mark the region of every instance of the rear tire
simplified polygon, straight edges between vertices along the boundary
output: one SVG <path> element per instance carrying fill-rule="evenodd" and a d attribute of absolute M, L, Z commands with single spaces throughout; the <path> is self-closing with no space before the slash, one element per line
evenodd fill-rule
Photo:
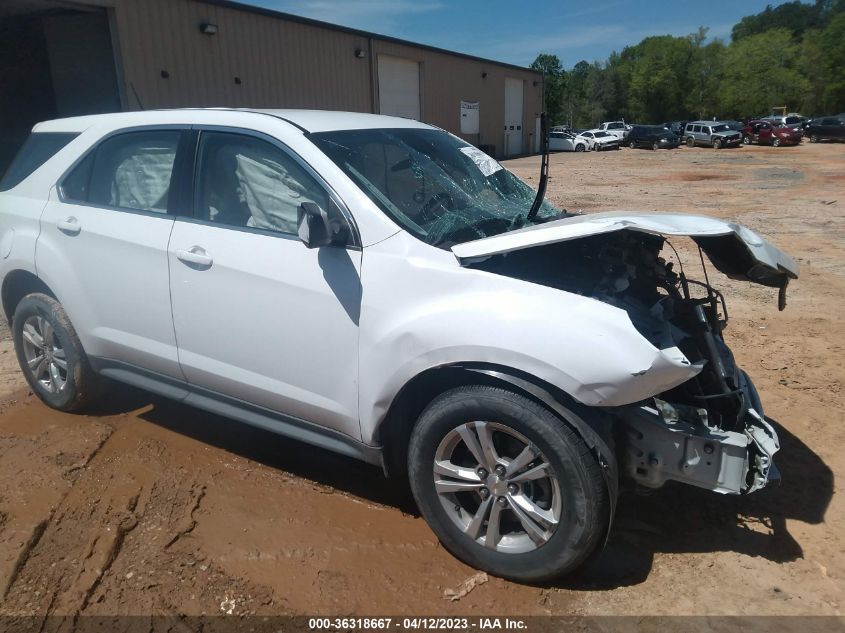
<path fill-rule="evenodd" d="M 659 143 L 655 142 L 652 145 L 652 150 L 656 151 L 657 150 L 659 149 Z"/>
<path fill-rule="evenodd" d="M 687 146 L 691 148 L 695 146 L 695 142 L 694 138 L 690 137 L 686 139 L 686 142 Z"/>
<path fill-rule="evenodd" d="M 781 143 L 780 139 L 778 138 L 774 138 L 772 142 L 773 147 L 780 147 Z"/>
<path fill-rule="evenodd" d="M 410 437 L 408 469 L 411 487 L 421 513 L 447 550 L 464 562 L 492 574 L 520 582 L 546 582 L 576 569 L 600 544 L 609 520 L 609 497 L 603 475 L 595 456 L 567 423 L 531 399 L 496 387 L 476 385 L 457 388 L 438 396 L 421 415 Z"/>
<path fill-rule="evenodd" d="M 636 148 L 636 144 L 634 141 L 630 141 L 627 146 L 631 149 L 635 149 Z"/>
<path fill-rule="evenodd" d="M 820 139 L 819 139 L 818 135 L 814 135 L 816 134 L 812 135 L 811 134 L 810 141 L 813 143 L 818 143 Z"/>
<path fill-rule="evenodd" d="M 12 332 L 18 361 L 26 379 L 35 394 L 50 407 L 63 411 L 78 411 L 89 405 L 99 393 L 99 379 L 91 368 L 81 343 L 67 315 L 59 302 L 48 295 L 38 293 L 25 296 L 17 305 L 12 324 Z"/>
<path fill-rule="evenodd" d="M 752 144 L 751 143 L 751 139 L 750 136 L 747 135 L 743 137 L 743 144 L 748 145 Z"/>

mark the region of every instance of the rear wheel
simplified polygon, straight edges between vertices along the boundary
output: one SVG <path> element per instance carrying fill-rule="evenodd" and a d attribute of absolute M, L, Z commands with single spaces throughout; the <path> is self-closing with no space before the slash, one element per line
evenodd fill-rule
<path fill-rule="evenodd" d="M 630 141 L 628 144 L 628 145 L 630 149 L 634 149 L 636 148 L 636 144 L 634 141 Z"/>
<path fill-rule="evenodd" d="M 659 148 L 659 144 L 658 142 L 654 142 L 652 145 L 652 150 L 658 150 Z"/>
<path fill-rule="evenodd" d="M 816 134 L 812 135 L 811 134 L 810 141 L 813 143 L 818 143 L 820 139 L 819 139 L 818 135 L 814 135 Z"/>
<path fill-rule="evenodd" d="M 781 142 L 779 138 L 775 137 L 772 141 L 773 148 L 774 147 L 779 147 L 781 144 Z"/>
<path fill-rule="evenodd" d="M 457 388 L 440 396 L 426 408 L 413 430 L 409 448 L 409 472 L 411 487 L 420 511 L 445 547 L 464 562 L 496 575 L 523 582 L 545 582 L 575 569 L 598 547 L 607 525 L 609 508 L 607 491 L 598 462 L 579 436 L 565 422 L 535 402 L 517 394 L 497 388 L 481 385 Z"/>
<path fill-rule="evenodd" d="M 686 142 L 687 146 L 691 148 L 695 146 L 695 142 L 694 138 L 690 137 L 686 139 Z"/>
<path fill-rule="evenodd" d="M 61 304 L 51 297 L 40 293 L 28 295 L 21 300 L 15 311 L 12 326 L 12 331 L 18 360 L 27 381 L 37 396 L 49 406 L 62 411 L 77 411 L 91 403 L 98 391 L 99 381 L 90 366 L 80 341 Z"/>
<path fill-rule="evenodd" d="M 743 137 L 743 144 L 749 145 L 750 143 L 751 145 L 751 140 L 750 136 L 746 135 L 744 136 Z"/>

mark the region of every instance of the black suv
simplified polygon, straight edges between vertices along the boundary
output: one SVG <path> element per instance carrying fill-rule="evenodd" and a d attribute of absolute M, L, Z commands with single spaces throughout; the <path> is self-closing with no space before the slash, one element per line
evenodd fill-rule
<path fill-rule="evenodd" d="M 655 150 L 660 149 L 668 149 L 677 148 L 680 144 L 680 138 L 668 130 L 664 127 L 656 126 L 636 125 L 630 132 L 625 140 L 630 148 L 644 147 Z"/>
<path fill-rule="evenodd" d="M 808 122 L 805 131 L 805 136 L 809 137 L 811 142 L 818 142 L 824 140 L 845 140 L 845 117 L 840 116 L 838 117 L 824 117 L 814 119 Z"/>

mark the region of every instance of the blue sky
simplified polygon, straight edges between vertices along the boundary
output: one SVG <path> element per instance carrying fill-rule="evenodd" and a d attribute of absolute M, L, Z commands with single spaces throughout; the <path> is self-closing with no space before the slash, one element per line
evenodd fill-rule
<path fill-rule="evenodd" d="M 584 58 L 588 61 L 603 60 L 613 51 L 638 42 L 646 36 L 663 34 L 684 35 L 696 31 L 699 26 L 709 26 L 711 37 L 729 38 L 731 27 L 743 16 L 759 12 L 768 4 L 781 4 L 778 0 L 597 0 L 589 1 L 491 0 L 240 0 L 247 3 L 320 20 L 519 65 L 529 65 L 540 51 L 557 54 L 567 69 Z"/>

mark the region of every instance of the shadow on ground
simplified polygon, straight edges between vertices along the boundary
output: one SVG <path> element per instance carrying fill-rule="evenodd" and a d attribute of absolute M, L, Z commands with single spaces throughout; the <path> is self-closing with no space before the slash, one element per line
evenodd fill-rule
<path fill-rule="evenodd" d="M 380 468 L 255 427 L 216 415 L 116 383 L 112 383 L 106 396 L 91 414 L 105 416 L 121 414 L 153 405 L 136 417 L 161 427 L 259 463 L 323 485 L 329 486 L 375 503 L 393 506 L 407 514 L 419 514 L 405 480 L 385 478 Z"/>
<path fill-rule="evenodd" d="M 615 522 L 607 547 L 584 571 L 561 586 L 576 589 L 609 589 L 643 582 L 650 573 L 655 553 L 694 553 L 731 551 L 780 563 L 796 560 L 804 555 L 801 546 L 786 529 L 786 520 L 791 519 L 815 525 L 822 522 L 834 490 L 834 473 L 809 447 L 777 422 L 769 419 L 778 432 L 781 448 L 775 459 L 782 477 L 780 482 L 772 482 L 767 488 L 747 496 L 726 496 L 673 482 L 647 495 L 631 493 L 620 496 Z"/>
<path fill-rule="evenodd" d="M 786 530 L 788 518 L 812 524 L 821 523 L 834 491 L 834 473 L 809 447 L 774 420 L 770 420 L 779 434 L 781 449 L 776 459 L 783 480 L 749 496 L 725 496 L 673 482 L 646 495 L 631 492 L 620 495 L 615 521 L 607 546 L 580 573 L 557 584 L 561 587 L 582 590 L 607 589 L 641 583 L 649 576 L 655 553 L 694 553 L 732 551 L 777 562 L 793 561 L 804 555 L 801 546 Z M 143 420 L 260 463 L 374 502 L 392 506 L 407 514 L 418 514 L 405 480 L 387 480 L 379 468 L 211 414 L 116 384 L 95 415 L 111 415 L 133 411 L 151 404 L 151 408 L 138 416 Z"/>

